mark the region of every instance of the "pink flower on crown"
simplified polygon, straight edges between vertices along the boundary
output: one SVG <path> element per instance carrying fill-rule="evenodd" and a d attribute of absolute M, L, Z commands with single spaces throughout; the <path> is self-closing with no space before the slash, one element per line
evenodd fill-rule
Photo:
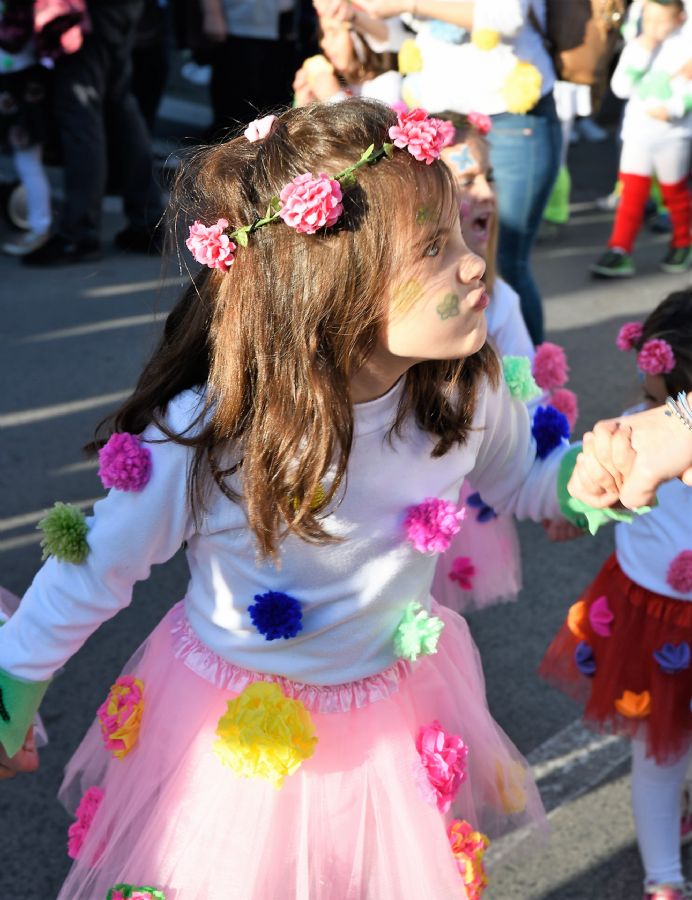
<path fill-rule="evenodd" d="M 467 114 L 468 122 L 478 131 L 483 135 L 485 135 L 489 133 L 492 127 L 492 119 L 487 115 L 476 111 L 472 111 Z"/>
<path fill-rule="evenodd" d="M 305 173 L 296 177 L 280 191 L 281 209 L 279 214 L 283 221 L 298 232 L 310 235 L 325 227 L 331 227 L 336 223 L 343 211 L 342 192 L 338 181 L 330 178 L 325 173 L 318 173 L 316 178 L 310 173 Z"/>
<path fill-rule="evenodd" d="M 538 386 L 544 390 L 551 390 L 563 387 L 568 378 L 569 369 L 564 349 L 558 345 L 550 342 L 545 342 L 537 347 L 533 364 L 533 375 Z"/>
<path fill-rule="evenodd" d="M 92 786 L 83 795 L 75 812 L 76 820 L 68 829 L 68 856 L 74 860 L 79 858 L 86 837 L 95 815 L 103 799 L 103 791 L 98 787 Z"/>
<path fill-rule="evenodd" d="M 671 561 L 667 574 L 667 582 L 674 590 L 680 593 L 692 593 L 692 550 L 683 550 Z"/>
<path fill-rule="evenodd" d="M 616 345 L 618 349 L 624 352 L 630 351 L 638 344 L 642 337 L 643 331 L 643 325 L 639 322 L 628 322 L 621 327 L 616 338 Z"/>
<path fill-rule="evenodd" d="M 442 138 L 442 148 L 449 146 L 455 142 L 455 126 L 450 120 L 437 119 L 439 131 Z"/>
<path fill-rule="evenodd" d="M 409 108 L 405 101 L 401 100 L 396 100 L 390 104 L 391 109 L 395 111 L 399 115 L 404 114 L 408 112 Z"/>
<path fill-rule="evenodd" d="M 275 115 L 269 115 L 252 121 L 244 131 L 245 138 L 250 142 L 256 142 L 265 139 L 271 131 L 273 125 L 277 118 Z"/>
<path fill-rule="evenodd" d="M 408 539 L 419 552 L 433 554 L 444 552 L 449 547 L 452 538 L 460 529 L 460 523 L 465 517 L 465 508 L 460 509 L 452 502 L 436 498 L 426 498 L 422 503 L 408 508 L 404 524 Z"/>
<path fill-rule="evenodd" d="M 440 153 L 445 144 L 444 142 L 449 133 L 449 129 L 442 124 L 442 120 L 429 117 L 426 111 L 420 108 L 416 108 L 407 113 L 398 115 L 398 124 L 389 128 L 389 135 L 395 146 L 401 149 L 407 149 L 416 160 L 423 161 L 428 165 L 440 157 Z"/>
<path fill-rule="evenodd" d="M 567 419 L 571 430 L 573 430 L 579 415 L 578 399 L 575 393 L 569 389 L 565 388 L 560 388 L 553 391 L 549 398 L 549 405 L 553 407 L 564 415 Z"/>
<path fill-rule="evenodd" d="M 645 342 L 637 356 L 637 365 L 640 371 L 646 374 L 653 375 L 665 374 L 671 372 L 675 367 L 675 357 L 672 349 L 669 343 L 662 339 L 652 339 Z"/>
<path fill-rule="evenodd" d="M 149 449 L 142 446 L 141 439 L 137 436 L 124 432 L 112 434 L 106 443 L 98 452 L 99 465 L 98 474 L 105 488 L 114 488 L 118 490 L 138 492 L 142 490 L 148 482 L 151 474 L 151 454 Z"/>
<path fill-rule="evenodd" d="M 235 261 L 236 246 L 224 232 L 228 225 L 228 220 L 220 218 L 215 225 L 205 226 L 198 219 L 190 228 L 186 245 L 196 261 L 213 269 L 218 269 L 225 271 L 232 266 Z"/>
<path fill-rule="evenodd" d="M 448 811 L 455 796 L 466 776 L 466 763 L 468 749 L 461 737 L 445 732 L 437 720 L 421 728 L 416 742 L 416 746 L 423 766 L 427 773 L 428 780 L 434 791 L 435 802 L 439 811 L 444 813 Z"/>

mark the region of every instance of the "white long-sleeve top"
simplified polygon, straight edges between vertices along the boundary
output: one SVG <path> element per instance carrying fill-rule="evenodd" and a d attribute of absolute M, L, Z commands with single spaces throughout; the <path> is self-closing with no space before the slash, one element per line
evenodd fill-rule
<path fill-rule="evenodd" d="M 417 552 L 406 538 L 403 523 L 407 508 L 433 496 L 456 502 L 462 481 L 468 475 L 487 503 L 498 511 L 538 520 L 558 515 L 556 477 L 563 451 L 559 448 L 544 460 L 537 460 L 526 407 L 510 396 L 504 384 L 497 390 L 481 389 L 469 442 L 436 459 L 430 455 L 435 441 L 409 420 L 400 438 L 387 439 L 404 385 L 403 379 L 381 398 L 355 406 L 355 433 L 343 498 L 327 512 L 326 529 L 343 540 L 338 544 L 311 545 L 290 536 L 281 544 L 280 566 L 258 561 L 254 538 L 247 525 L 243 507 L 215 492 L 199 528 L 195 527 L 188 501 L 186 480 L 191 449 L 165 440 L 153 424 L 143 434 L 152 457 L 152 478 L 141 493 L 112 491 L 94 506 L 88 532 L 89 556 L 81 566 L 50 559 L 36 575 L 15 616 L 0 629 L 0 669 L 19 679 L 44 681 L 74 653 L 97 627 L 131 602 L 133 584 L 147 577 L 153 565 L 169 559 L 185 541 L 190 574 L 184 601 L 189 622 L 199 638 L 222 658 L 245 668 L 315 684 L 340 684 L 382 671 L 394 662 L 393 636 L 409 601 L 419 601 L 429 609 L 429 590 L 437 558 Z M 279 590 L 302 602 L 303 630 L 293 639 L 267 641 L 253 625 L 248 610 L 256 595 Z M 196 416 L 202 396 L 188 390 L 169 404 L 166 419 L 172 428 L 181 433 Z"/>
<path fill-rule="evenodd" d="M 616 96 L 627 100 L 622 129 L 623 140 L 636 140 L 644 136 L 660 137 L 662 141 L 669 137 L 689 137 L 692 133 L 692 82 L 676 74 L 692 56 L 692 45 L 690 41 L 690 31 L 679 29 L 652 51 L 647 50 L 636 40 L 630 41 L 623 50 L 611 81 L 611 87 Z M 647 109 L 663 106 L 669 111 L 670 121 L 662 121 L 649 115 Z"/>
<path fill-rule="evenodd" d="M 510 285 L 501 278 L 497 276 L 492 290 L 490 304 L 486 311 L 489 337 L 493 340 L 501 355 L 526 356 L 533 362 L 535 354 L 535 349 L 522 315 L 519 296 Z"/>

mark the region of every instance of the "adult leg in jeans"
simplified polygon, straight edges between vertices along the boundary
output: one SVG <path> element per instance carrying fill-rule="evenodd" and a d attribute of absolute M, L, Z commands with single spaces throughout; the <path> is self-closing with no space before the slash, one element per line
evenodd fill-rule
<path fill-rule="evenodd" d="M 530 255 L 537 231 L 559 167 L 561 143 L 561 127 L 556 115 L 552 94 L 541 101 L 538 108 L 530 115 L 501 114 L 493 117 L 493 127 L 490 134 L 492 162 L 497 185 L 500 231 L 498 254 L 500 270 L 503 276 L 520 296 L 522 312 L 532 339 L 536 345 L 544 340 L 542 300 L 530 267 Z"/>

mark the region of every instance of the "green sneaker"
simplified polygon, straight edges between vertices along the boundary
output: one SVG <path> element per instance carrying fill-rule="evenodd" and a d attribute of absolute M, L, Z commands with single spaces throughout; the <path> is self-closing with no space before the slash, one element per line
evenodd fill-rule
<path fill-rule="evenodd" d="M 685 272 L 692 267 L 692 245 L 686 247 L 678 248 L 670 247 L 666 255 L 659 265 L 661 271 L 672 274 L 680 274 Z"/>
<path fill-rule="evenodd" d="M 630 255 L 618 249 L 608 249 L 590 268 L 591 272 L 597 276 L 607 278 L 619 278 L 630 277 L 635 274 L 635 269 Z"/>

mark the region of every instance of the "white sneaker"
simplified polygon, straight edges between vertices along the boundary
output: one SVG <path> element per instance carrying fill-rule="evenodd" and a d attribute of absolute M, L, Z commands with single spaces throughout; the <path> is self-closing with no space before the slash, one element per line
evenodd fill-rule
<path fill-rule="evenodd" d="M 23 256 L 37 249 L 46 243 L 50 235 L 49 231 L 42 232 L 26 231 L 6 241 L 2 245 L 2 251 L 7 254 L 14 256 Z"/>

